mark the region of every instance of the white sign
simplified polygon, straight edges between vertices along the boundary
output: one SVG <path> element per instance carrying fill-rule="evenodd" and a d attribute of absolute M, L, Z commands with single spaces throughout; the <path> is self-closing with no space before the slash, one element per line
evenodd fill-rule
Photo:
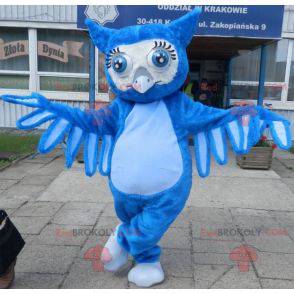
<path fill-rule="evenodd" d="M 100 24 L 102 25 L 106 23 L 107 22 L 114 22 L 119 15 L 117 8 L 115 5 L 88 5 L 85 11 L 85 15 L 89 18 L 96 21 Z"/>

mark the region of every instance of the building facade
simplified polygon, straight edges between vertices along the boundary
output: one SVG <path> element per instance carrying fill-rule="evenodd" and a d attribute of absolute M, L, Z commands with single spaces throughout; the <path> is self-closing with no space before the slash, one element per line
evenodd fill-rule
<path fill-rule="evenodd" d="M 9 93 L 25 95 L 35 91 L 40 92 L 50 99 L 63 102 L 78 107 L 88 107 L 89 95 L 89 70 L 90 40 L 86 31 L 78 27 L 78 6 L 67 6 L 41 5 L 39 6 L 0 6 L 0 94 Z M 283 18 L 281 38 L 267 43 L 264 103 L 294 121 L 294 6 L 284 6 L 283 11 Z M 230 103 L 243 99 L 256 101 L 258 89 L 260 66 L 260 47 L 257 46 L 251 50 L 239 50 L 237 56 L 232 59 L 231 86 L 231 96 Z M 108 88 L 103 71 L 104 56 L 96 50 L 95 67 L 95 101 L 109 101 Z M 0 100 L 0 127 L 15 127 L 16 120 L 22 115 L 29 111 L 29 109 L 10 104 L 3 104 Z M 208 57 L 201 58 L 200 52 L 193 60 L 193 53 L 189 55 L 191 67 L 201 65 L 204 72 L 216 75 L 216 68 L 225 68 L 225 64 L 220 57 L 215 61 Z M 226 96 L 226 83 L 224 82 L 223 92 Z M 217 57 L 218 47 L 212 48 Z M 205 9 L 212 9 L 208 5 Z"/>

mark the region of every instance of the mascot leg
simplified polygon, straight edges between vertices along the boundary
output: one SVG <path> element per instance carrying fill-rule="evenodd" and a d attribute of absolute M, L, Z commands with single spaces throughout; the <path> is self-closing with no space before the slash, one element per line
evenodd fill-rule
<path fill-rule="evenodd" d="M 117 240 L 117 236 L 118 230 L 120 225 L 118 225 L 115 230 L 111 235 L 104 247 L 102 251 L 101 257 L 101 261 L 103 262 L 105 270 L 112 272 L 114 272 L 118 270 L 126 264 L 128 260 L 128 255 L 127 251 L 120 246 Z"/>
<path fill-rule="evenodd" d="M 149 287 L 164 281 L 164 273 L 159 260 L 160 258 L 161 249 L 157 244 L 168 229 L 171 224 L 182 210 L 189 194 L 190 188 L 188 184 L 184 189 L 171 189 L 159 194 L 152 196 L 128 195 L 122 194 L 118 192 L 114 193 L 115 207 L 118 216 L 123 223 L 118 228 L 117 241 L 127 252 L 133 256 L 137 264 L 128 274 L 129 281 L 141 287 Z M 180 191 L 183 193 L 178 193 Z"/>

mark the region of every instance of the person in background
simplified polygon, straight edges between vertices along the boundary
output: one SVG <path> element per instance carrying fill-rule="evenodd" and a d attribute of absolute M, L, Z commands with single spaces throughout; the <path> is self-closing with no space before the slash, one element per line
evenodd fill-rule
<path fill-rule="evenodd" d="M 216 107 L 220 107 L 218 96 L 218 85 L 216 81 L 212 81 L 208 86 L 208 89 L 211 93 L 211 106 Z"/>
<path fill-rule="evenodd" d="M 10 219 L 5 211 L 0 209 L 0 289 L 5 289 L 10 287 L 14 280 L 15 276 L 15 272 L 14 270 L 16 262 L 17 257 L 24 246 L 25 242 L 20 234 Z"/>
<path fill-rule="evenodd" d="M 195 92 L 194 101 L 197 101 L 205 105 L 210 106 L 211 106 L 212 92 L 210 91 L 208 87 L 208 83 L 207 79 L 202 79 L 200 85 L 198 94 L 197 92 Z"/>

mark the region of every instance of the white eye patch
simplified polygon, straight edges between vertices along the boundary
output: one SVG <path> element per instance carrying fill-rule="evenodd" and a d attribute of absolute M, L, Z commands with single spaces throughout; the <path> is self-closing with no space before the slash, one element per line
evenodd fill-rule
<path fill-rule="evenodd" d="M 160 39 L 153 39 L 139 42 L 134 44 L 126 45 L 120 45 L 109 52 L 106 59 L 106 63 L 110 75 L 117 88 L 118 88 L 124 91 L 129 89 L 132 85 L 137 71 L 142 69 L 146 69 L 152 78 L 155 84 L 161 85 L 170 83 L 173 79 L 177 72 L 178 66 L 178 55 L 174 45 L 166 40 Z"/>

